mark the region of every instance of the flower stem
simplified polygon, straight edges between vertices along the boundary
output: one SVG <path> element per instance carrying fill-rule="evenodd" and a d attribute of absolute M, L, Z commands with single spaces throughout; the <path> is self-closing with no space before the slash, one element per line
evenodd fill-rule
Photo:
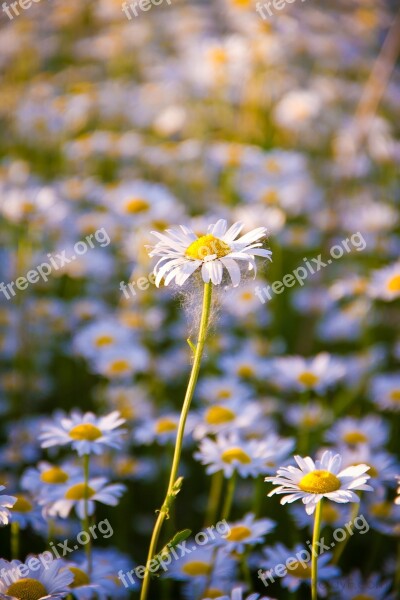
<path fill-rule="evenodd" d="M 193 397 L 199 374 L 205 343 L 211 309 L 212 291 L 212 283 L 204 283 L 204 290 L 202 311 L 197 344 L 195 348 L 194 359 L 185 397 L 181 412 L 177 434 L 174 454 L 166 496 L 162 507 L 158 515 L 152 534 L 146 565 L 150 562 L 155 555 L 158 541 L 164 521 L 169 515 L 169 502 L 170 498 L 173 494 L 173 489 L 176 482 L 180 461 L 182 449 L 185 427 L 191 403 Z M 150 581 L 150 571 L 146 568 L 141 593 L 140 600 L 146 600 L 148 594 Z"/>
<path fill-rule="evenodd" d="M 322 505 L 323 500 L 320 500 L 317 504 L 315 512 L 314 523 L 313 537 L 312 544 L 312 564 L 311 568 L 312 574 L 312 600 L 317 600 L 318 574 L 318 545 L 320 534 L 321 525 Z"/>
<path fill-rule="evenodd" d="M 205 526 L 210 525 L 214 523 L 216 519 L 220 502 L 224 479 L 222 470 L 213 474 L 211 479 L 211 483 L 209 497 L 208 506 L 206 515 Z"/>
<path fill-rule="evenodd" d="M 92 567 L 92 556 L 91 537 L 89 527 L 88 502 L 89 481 L 90 467 L 90 455 L 86 453 L 83 457 L 84 483 L 85 483 L 84 511 L 84 517 L 82 525 L 83 530 L 88 534 L 88 542 L 85 546 L 86 555 L 88 564 L 88 574 L 90 578 Z"/>
<path fill-rule="evenodd" d="M 15 521 L 11 523 L 11 553 L 12 559 L 18 559 L 19 557 L 19 534 L 20 532 L 19 523 Z"/>
<path fill-rule="evenodd" d="M 228 520 L 230 515 L 231 510 L 233 501 L 237 478 L 237 471 L 235 470 L 232 475 L 228 482 L 227 490 L 224 504 L 221 517 L 221 520 Z"/>
<path fill-rule="evenodd" d="M 345 539 L 336 547 L 333 559 L 331 563 L 337 565 L 351 537 L 352 533 L 347 532 Z M 354 523 L 354 521 L 357 517 L 359 510 L 359 503 L 354 503 L 352 509 L 350 517 L 350 523 Z"/>

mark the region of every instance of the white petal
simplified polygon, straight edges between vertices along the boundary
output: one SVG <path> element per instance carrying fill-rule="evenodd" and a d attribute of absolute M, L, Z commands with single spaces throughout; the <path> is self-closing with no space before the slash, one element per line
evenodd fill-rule
<path fill-rule="evenodd" d="M 223 265 L 225 266 L 229 273 L 230 277 L 232 281 L 233 287 L 237 287 L 239 285 L 241 278 L 241 274 L 240 269 L 236 262 L 233 259 L 226 257 L 220 259 Z"/>

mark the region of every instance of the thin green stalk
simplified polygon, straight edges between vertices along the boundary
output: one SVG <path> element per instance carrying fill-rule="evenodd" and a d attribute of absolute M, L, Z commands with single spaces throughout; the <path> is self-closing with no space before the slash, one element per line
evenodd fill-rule
<path fill-rule="evenodd" d="M 218 510 L 220 503 L 224 480 L 223 471 L 220 471 L 213 474 L 211 480 L 210 490 L 205 522 L 205 526 L 213 524 L 217 518 Z"/>
<path fill-rule="evenodd" d="M 221 517 L 221 520 L 228 520 L 231 512 L 236 484 L 237 478 L 237 471 L 235 470 L 232 475 L 228 482 L 227 490 L 224 504 Z"/>
<path fill-rule="evenodd" d="M 345 538 L 341 543 L 339 543 L 336 547 L 333 558 L 332 563 L 337 565 L 350 539 L 351 535 L 348 531 Z M 357 517 L 359 510 L 359 503 L 354 503 L 352 509 L 350 517 L 350 521 L 352 524 Z"/>
<path fill-rule="evenodd" d="M 90 578 L 92 570 L 92 551 L 91 538 L 89 526 L 88 503 L 89 480 L 90 472 L 90 454 L 85 454 L 83 458 L 84 480 L 85 485 L 84 504 L 84 517 L 82 525 L 83 530 L 88 533 L 88 542 L 85 546 L 85 550 L 88 564 L 88 574 Z"/>
<path fill-rule="evenodd" d="M 11 553 L 12 559 L 18 559 L 19 557 L 19 552 L 20 530 L 19 523 L 15 521 L 11 523 Z"/>
<path fill-rule="evenodd" d="M 206 338 L 208 324 L 211 310 L 212 290 L 212 283 L 204 283 L 204 290 L 202 312 L 199 330 L 198 341 L 195 349 L 194 360 L 182 409 L 178 428 L 173 459 L 167 492 L 165 498 L 163 505 L 159 513 L 153 530 L 146 565 L 150 562 L 155 555 L 159 537 L 161 532 L 164 521 L 169 515 L 169 507 L 170 501 L 177 478 L 181 455 L 186 422 L 197 382 L 199 374 Z M 150 581 L 150 571 L 146 568 L 141 593 L 140 600 L 146 600 L 148 594 Z"/>
<path fill-rule="evenodd" d="M 321 522 L 322 508 L 322 504 L 323 500 L 318 502 L 316 507 L 314 519 L 314 525 L 312 545 L 312 563 L 311 567 L 312 575 L 312 600 L 318 600 L 318 594 L 317 590 L 318 586 L 318 552 L 319 548 L 318 544 L 320 536 Z"/>

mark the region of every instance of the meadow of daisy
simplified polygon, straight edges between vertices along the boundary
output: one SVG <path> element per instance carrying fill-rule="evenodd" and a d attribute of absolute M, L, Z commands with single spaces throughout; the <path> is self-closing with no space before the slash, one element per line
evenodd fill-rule
<path fill-rule="evenodd" d="M 20 2 L 0 7 L 0 600 L 78 599 L 203 600 L 396 600 L 400 587 L 400 282 L 399 175 L 400 19 L 395 2 L 380 0 L 274 2 L 274 14 L 264 19 L 268 3 L 249 0 L 180 0 L 142 5 L 130 19 L 120 0 Z"/>

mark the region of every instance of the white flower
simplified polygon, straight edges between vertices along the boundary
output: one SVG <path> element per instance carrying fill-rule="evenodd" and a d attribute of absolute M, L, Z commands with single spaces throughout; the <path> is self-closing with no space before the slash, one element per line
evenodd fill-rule
<path fill-rule="evenodd" d="M 385 373 L 387 374 L 376 375 L 371 382 L 370 393 L 376 405 L 384 410 L 390 410 L 395 412 L 400 411 L 400 375 L 397 373 Z"/>
<path fill-rule="evenodd" d="M 337 421 L 331 428 L 326 435 L 326 440 L 334 444 L 339 445 L 344 444 L 348 446 L 357 446 L 363 444 L 369 445 L 372 448 L 378 448 L 385 443 L 388 438 L 388 424 L 381 418 L 375 415 L 368 415 L 360 419 L 352 417 L 346 417 Z"/>
<path fill-rule="evenodd" d="M 229 553 L 235 552 L 242 554 L 246 548 L 254 545 L 263 543 L 265 535 L 272 531 L 275 526 L 274 520 L 266 519 L 255 519 L 255 514 L 249 513 L 241 520 L 233 523 L 229 523 L 229 533 L 225 536 L 217 540 L 216 544 L 221 546 Z"/>
<path fill-rule="evenodd" d="M 299 456 L 294 457 L 300 468 L 290 466 L 279 469 L 276 477 L 268 477 L 264 480 L 279 486 L 270 492 L 269 496 L 276 494 L 287 494 L 281 500 L 281 504 L 291 503 L 301 498 L 308 514 L 312 514 L 320 500 L 324 497 L 339 503 L 359 502 L 359 498 L 353 490 L 362 490 L 373 491 L 372 487 L 365 483 L 371 477 L 365 473 L 370 467 L 364 464 L 349 467 L 340 471 L 342 459 L 340 455 L 325 451 L 320 459 L 315 462 L 309 457 L 303 458 Z"/>
<path fill-rule="evenodd" d="M 25 563 L 15 560 L 11 562 L 4 560 L 0 560 L 0 571 L 2 575 L 0 579 L 0 597 L 4 600 L 18 600 L 30 598 L 40 600 L 53 600 L 65 598 L 69 592 L 69 586 L 73 580 L 73 574 L 69 571 L 65 569 L 65 563 L 61 560 L 56 560 L 45 566 L 41 565 L 39 560 L 33 556 L 29 556 Z"/>
<path fill-rule="evenodd" d="M 398 483 L 397 492 L 397 497 L 395 499 L 395 504 L 400 505 L 400 477 L 397 477 L 397 485 Z"/>
<path fill-rule="evenodd" d="M 273 360 L 273 372 L 272 377 L 276 380 L 277 384 L 286 389 L 293 389 L 301 391 L 313 389 L 321 393 L 328 387 L 334 384 L 345 375 L 345 369 L 343 363 L 327 353 L 321 353 L 313 358 L 307 359 L 300 356 L 287 356 Z"/>
<path fill-rule="evenodd" d="M 394 300 L 400 296 L 400 261 L 396 263 L 374 272 L 370 284 L 368 292 L 370 296 L 387 301 Z"/>
<path fill-rule="evenodd" d="M 256 272 L 255 256 L 261 256 L 270 259 L 271 251 L 260 248 L 262 244 L 258 241 L 265 237 L 267 231 L 265 227 L 259 227 L 236 240 L 244 225 L 238 221 L 227 230 L 227 222 L 221 218 L 216 224 L 209 226 L 207 234 L 199 237 L 190 229 L 184 226 L 180 226 L 181 230 L 177 229 L 166 230 L 167 235 L 156 232 L 151 232 L 160 240 L 151 250 L 149 254 L 152 257 L 157 256 L 161 257 L 154 269 L 157 288 L 164 276 L 166 287 L 173 279 L 177 285 L 182 286 L 186 281 L 197 269 L 201 268 L 202 279 L 206 283 L 211 282 L 215 285 L 219 285 L 222 281 L 224 267 L 228 271 L 234 287 L 239 285 L 241 278 L 241 270 L 237 261 L 243 261 L 248 270 Z"/>
<path fill-rule="evenodd" d="M 89 412 L 83 414 L 79 411 L 73 410 L 70 417 L 63 415 L 56 417 L 56 424 L 50 423 L 45 424 L 39 437 L 42 441 L 42 447 L 47 448 L 53 446 L 71 444 L 73 449 L 77 450 L 80 456 L 87 454 L 101 454 L 106 446 L 116 448 L 120 448 L 122 444 L 122 435 L 123 431 L 113 431 L 126 421 L 120 417 L 119 412 L 115 411 L 104 417 L 96 417 L 93 413 Z"/>
<path fill-rule="evenodd" d="M 17 500 L 17 497 L 0 494 L 0 524 L 7 525 L 9 521 L 10 513 L 8 509 L 13 507 Z M 6 487 L 1 485 L 0 488 L 1 493 Z"/>
<path fill-rule="evenodd" d="M 76 480 L 67 486 L 57 486 L 57 489 L 49 497 L 46 503 L 46 515 L 50 517 L 60 516 L 62 518 L 67 518 L 72 509 L 76 507 L 76 512 L 80 519 L 83 519 L 85 515 L 85 504 L 87 504 L 87 512 L 89 516 L 93 515 L 96 501 L 111 506 L 116 506 L 119 499 L 126 489 L 124 485 L 120 484 L 107 484 L 107 479 L 102 477 L 98 477 L 89 480 L 87 485 L 82 479 Z"/>

